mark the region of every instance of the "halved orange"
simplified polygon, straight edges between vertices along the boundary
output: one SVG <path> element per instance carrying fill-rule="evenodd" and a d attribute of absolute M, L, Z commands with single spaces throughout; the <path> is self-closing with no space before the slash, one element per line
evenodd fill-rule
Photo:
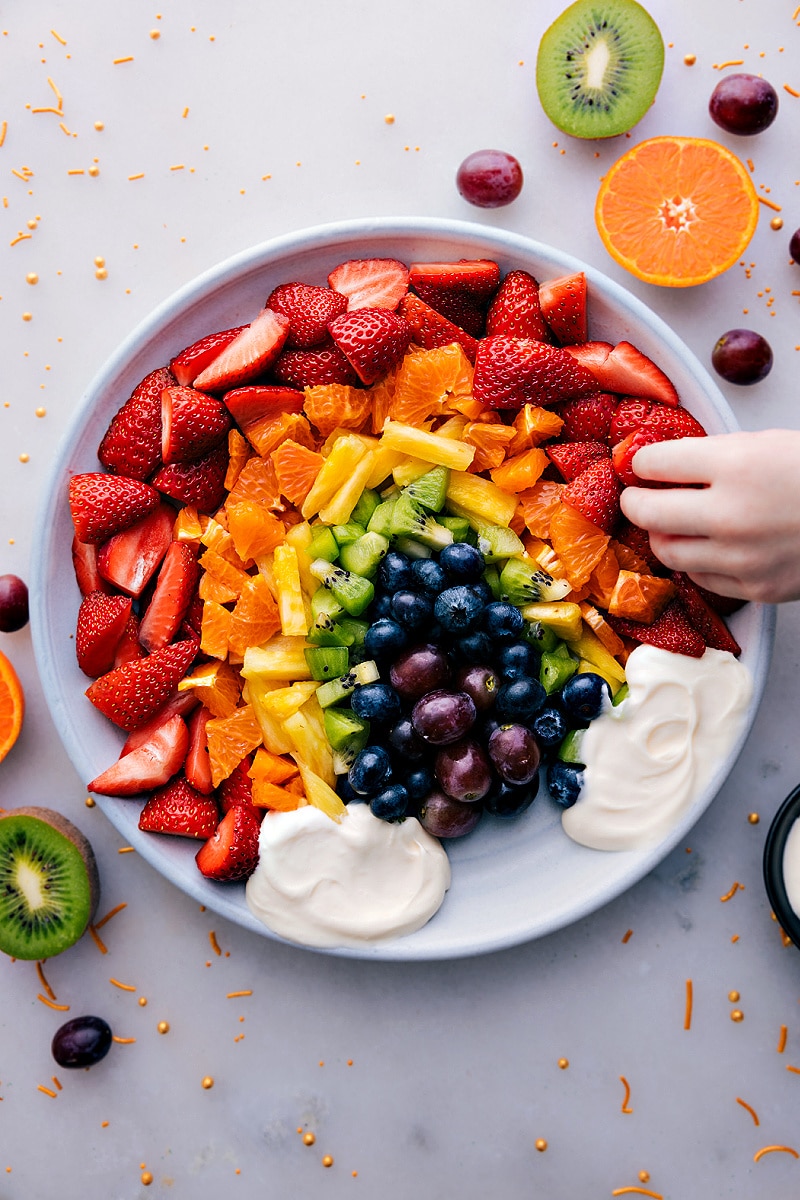
<path fill-rule="evenodd" d="M 759 206 L 756 190 L 745 166 L 728 148 L 708 139 L 664 135 L 641 142 L 620 158 L 607 172 L 598 193 L 594 216 L 600 236 L 610 255 L 627 270 L 644 282 L 673 287 L 693 286 L 713 279 L 738 261 L 750 241 L 758 222 Z"/>
<path fill-rule="evenodd" d="M 25 703 L 23 689 L 12 664 L 4 654 L 0 651 L 0 761 L 4 759 L 15 743 L 21 730 L 24 716 Z"/>

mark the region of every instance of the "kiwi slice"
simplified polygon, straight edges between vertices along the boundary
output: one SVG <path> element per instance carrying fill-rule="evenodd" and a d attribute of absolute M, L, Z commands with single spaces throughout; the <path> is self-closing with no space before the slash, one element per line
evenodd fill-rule
<path fill-rule="evenodd" d="M 577 0 L 548 28 L 541 40 L 537 57 L 536 80 L 540 101 L 548 117 L 561 130 L 573 136 L 592 139 L 609 137 L 625 133 L 637 123 L 652 104 L 660 83 L 664 64 L 664 43 L 658 27 L 647 11 L 635 0 Z"/>
<path fill-rule="evenodd" d="M 0 950 L 18 959 L 41 960 L 59 954 L 79 940 L 94 916 L 99 898 L 99 878 L 94 854 L 86 837 L 61 814 L 45 807 L 29 806 L 7 811 L 0 819 Z"/>

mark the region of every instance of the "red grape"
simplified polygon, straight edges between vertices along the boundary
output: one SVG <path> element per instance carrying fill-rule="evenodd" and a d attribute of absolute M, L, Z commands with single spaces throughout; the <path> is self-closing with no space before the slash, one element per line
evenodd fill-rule
<path fill-rule="evenodd" d="M 499 677 L 491 667 L 467 664 L 456 674 L 456 683 L 459 689 L 470 696 L 479 712 L 487 711 L 494 703 L 501 684 Z"/>
<path fill-rule="evenodd" d="M 435 745 L 445 745 L 456 741 L 464 735 L 475 722 L 476 710 L 473 700 L 465 693 L 453 693 L 440 688 L 428 693 L 417 701 L 412 711 L 412 723 L 415 730 L 426 742 Z"/>
<path fill-rule="evenodd" d="M 59 1028 L 52 1039 L 51 1049 L 54 1060 L 63 1068 L 85 1068 L 97 1063 L 107 1054 L 112 1042 L 112 1032 L 107 1022 L 97 1016 L 87 1015 L 71 1019 Z"/>
<path fill-rule="evenodd" d="M 778 97 L 773 87 L 761 77 L 744 73 L 736 73 L 723 78 L 713 90 L 709 103 L 709 112 L 715 123 L 729 133 L 748 136 L 762 132 L 773 122 L 778 110 Z"/>
<path fill-rule="evenodd" d="M 450 675 L 450 669 L 447 657 L 442 650 L 432 644 L 416 645 L 401 654 L 390 667 L 390 681 L 395 690 L 405 699 L 416 699 L 446 683 Z"/>
<path fill-rule="evenodd" d="M 472 153 L 461 164 L 457 172 L 456 181 L 458 190 L 462 197 L 475 206 L 486 208 L 500 207 L 509 204 L 518 197 L 523 185 L 522 169 L 517 159 L 508 153 L 497 150 L 487 149 Z"/>
<path fill-rule="evenodd" d="M 441 749 L 436 756 L 434 767 L 437 780 L 445 793 L 452 798 L 467 803 L 475 802 L 483 798 L 489 790 L 493 782 L 493 775 L 489 761 L 483 748 L 475 741 L 469 738 L 465 738 Z"/>
<path fill-rule="evenodd" d="M 422 803 L 418 819 L 423 827 L 429 833 L 440 838 L 464 836 L 473 830 L 482 816 L 481 805 L 465 803 L 454 799 L 439 791 L 432 791 Z"/>
<path fill-rule="evenodd" d="M 0 575 L 0 632 L 13 632 L 20 629 L 26 625 L 29 619 L 28 587 L 18 576 L 11 574 Z"/>
<path fill-rule="evenodd" d="M 745 329 L 734 329 L 728 331 L 718 339 L 712 351 L 711 359 L 713 367 L 722 378 L 731 383 L 742 385 L 755 383 L 765 378 L 771 369 L 773 361 L 772 350 L 765 338 L 756 332 Z"/>
<path fill-rule="evenodd" d="M 792 236 L 790 240 L 789 249 L 791 257 L 795 263 L 800 264 L 800 229 L 797 229 Z"/>
<path fill-rule="evenodd" d="M 528 784 L 537 774 L 541 757 L 540 750 L 535 738 L 525 726 L 518 724 L 507 724 L 500 727 L 491 734 L 488 745 L 489 756 L 501 778 L 507 782 L 514 784 Z"/>

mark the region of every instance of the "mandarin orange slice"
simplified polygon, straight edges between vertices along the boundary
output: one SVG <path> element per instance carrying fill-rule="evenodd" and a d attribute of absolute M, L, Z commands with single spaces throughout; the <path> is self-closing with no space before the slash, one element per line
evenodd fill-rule
<path fill-rule="evenodd" d="M 534 486 L 543 472 L 549 464 L 549 459 L 543 450 L 534 447 L 506 460 L 501 466 L 490 471 L 490 477 L 497 486 L 510 493 L 519 493 Z"/>
<path fill-rule="evenodd" d="M 560 503 L 550 522 L 550 538 L 553 550 L 562 564 L 572 588 L 581 588 L 589 579 L 595 567 L 602 557 L 608 545 L 609 536 L 568 505 Z"/>
<path fill-rule="evenodd" d="M 677 593 L 676 586 L 668 579 L 621 570 L 607 606 L 609 614 L 646 624 L 652 624 Z"/>
<path fill-rule="evenodd" d="M 25 702 L 23 689 L 15 670 L 8 658 L 0 651 L 0 761 L 4 759 L 15 743 L 21 731 L 25 708 Z"/>
<path fill-rule="evenodd" d="M 560 503 L 560 495 L 566 484 L 557 481 L 540 479 L 535 485 L 520 492 L 519 499 L 526 527 L 533 536 L 540 539 L 548 538 L 551 520 Z"/>
<path fill-rule="evenodd" d="M 221 781 L 229 776 L 234 769 L 248 754 L 262 743 L 261 729 L 253 710 L 248 704 L 238 708 L 229 716 L 209 720 L 206 727 L 212 782 L 216 788 Z"/>
<path fill-rule="evenodd" d="M 348 429 L 360 429 L 369 415 L 371 404 L 371 392 L 367 389 L 360 389 L 343 384 L 323 384 L 305 389 L 304 412 L 323 437 L 327 437 L 338 425 Z"/>
<path fill-rule="evenodd" d="M 471 395 L 473 369 L 460 345 L 453 344 L 407 355 L 402 362 L 395 376 L 394 395 L 389 414 L 393 419 L 411 425 L 420 425 L 425 421 L 444 412 L 446 403 L 451 396 L 461 397 Z"/>
<path fill-rule="evenodd" d="M 299 507 L 306 498 L 324 462 L 322 455 L 291 439 L 287 439 L 273 452 L 272 461 L 281 493 L 293 504 Z"/>
<path fill-rule="evenodd" d="M 463 440 L 477 449 L 469 468 L 470 472 L 480 472 L 498 467 L 503 463 L 509 443 L 517 436 L 513 428 L 501 423 L 488 423 L 476 421 L 469 423 L 464 429 Z"/>

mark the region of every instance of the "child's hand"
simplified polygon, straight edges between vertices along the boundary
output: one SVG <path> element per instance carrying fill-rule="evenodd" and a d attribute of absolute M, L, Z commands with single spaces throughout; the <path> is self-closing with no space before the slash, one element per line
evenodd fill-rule
<path fill-rule="evenodd" d="M 640 478 L 703 486 L 655 489 L 626 488 L 621 497 L 622 511 L 631 521 L 649 531 L 653 551 L 666 566 L 688 573 L 697 584 L 721 594 L 769 603 L 800 599 L 800 431 L 770 430 L 667 441 L 643 447 L 634 457 L 632 467 Z"/>

